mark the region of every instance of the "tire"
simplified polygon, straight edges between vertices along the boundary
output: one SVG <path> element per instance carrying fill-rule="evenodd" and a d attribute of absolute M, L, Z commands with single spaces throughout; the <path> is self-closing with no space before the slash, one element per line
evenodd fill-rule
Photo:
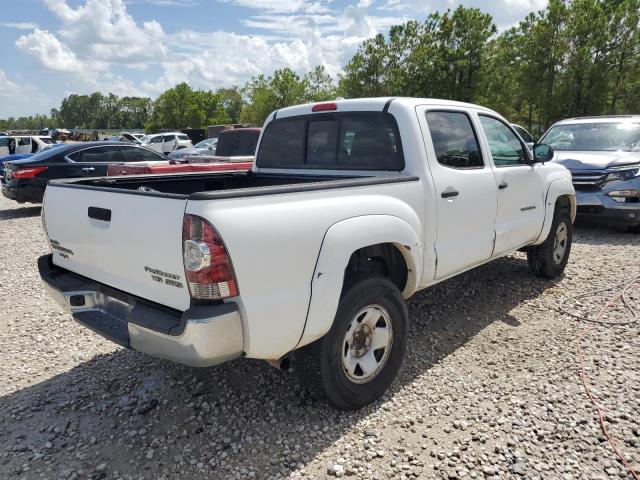
<path fill-rule="evenodd" d="M 634 226 L 629 226 L 627 229 L 629 233 L 638 234 L 640 234 L 640 225 L 636 225 Z"/>
<path fill-rule="evenodd" d="M 562 274 L 565 268 L 569 258 L 572 242 L 572 224 L 569 212 L 565 208 L 557 210 L 554 214 L 554 219 L 548 236 L 542 244 L 530 247 L 527 252 L 527 257 L 530 271 L 537 276 L 545 277 L 551 279 L 555 278 Z M 557 237 L 561 239 L 556 243 Z"/>
<path fill-rule="evenodd" d="M 327 400 L 335 407 L 345 410 L 354 410 L 371 403 L 381 396 L 395 379 L 405 357 L 408 321 L 407 309 L 401 293 L 394 284 L 381 275 L 369 274 L 355 277 L 347 283 L 343 291 L 332 327 L 324 337 L 300 350 L 298 358 L 299 366 L 296 370 L 301 376 L 301 380 L 319 397 Z M 384 348 L 374 349 L 375 343 L 386 344 Z"/>

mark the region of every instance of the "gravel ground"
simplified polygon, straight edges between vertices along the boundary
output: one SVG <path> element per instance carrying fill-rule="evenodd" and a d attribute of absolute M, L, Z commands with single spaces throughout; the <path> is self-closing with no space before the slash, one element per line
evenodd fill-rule
<path fill-rule="evenodd" d="M 338 412 L 308 396 L 292 375 L 282 373 L 262 362 L 243 360 L 206 370 L 190 369 L 119 348 L 70 320 L 44 292 L 36 272 L 36 258 L 49 250 L 40 226 L 39 208 L 19 206 L 0 197 L 0 479 L 9 478 L 150 478 L 321 478 L 344 475 L 353 478 L 486 478 L 570 479 L 629 478 L 604 437 L 580 383 L 575 339 L 586 326 L 554 311 L 563 298 L 618 283 L 640 272 L 640 236 L 599 228 L 577 227 L 572 256 L 565 277 L 555 283 L 529 276 L 524 255 L 514 254 L 417 294 L 410 302 L 411 329 L 407 360 L 402 374 L 384 399 L 356 413 Z M 623 327 L 596 326 L 583 341 L 587 371 L 595 394 L 607 409 L 607 424 L 630 461 L 640 470 L 640 323 Z M 594 312 L 607 299 L 601 295 L 582 299 L 575 311 Z M 617 321 L 630 318 L 618 303 L 607 319 Z M 640 288 L 631 291 L 632 302 L 640 311 Z"/>

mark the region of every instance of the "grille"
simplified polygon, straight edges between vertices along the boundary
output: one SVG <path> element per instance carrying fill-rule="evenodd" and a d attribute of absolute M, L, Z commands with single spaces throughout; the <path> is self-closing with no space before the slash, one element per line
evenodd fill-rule
<path fill-rule="evenodd" d="M 587 171 L 571 171 L 573 185 L 576 190 L 594 190 L 599 189 L 609 172 L 597 170 L 591 170 Z"/>

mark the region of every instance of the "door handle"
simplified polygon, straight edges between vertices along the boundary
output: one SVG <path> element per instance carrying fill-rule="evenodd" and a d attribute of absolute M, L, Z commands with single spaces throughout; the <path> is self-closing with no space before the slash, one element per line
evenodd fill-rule
<path fill-rule="evenodd" d="M 500 190 L 505 189 L 508 187 L 508 183 L 506 181 L 502 181 L 498 186 L 498 187 Z"/>
<path fill-rule="evenodd" d="M 443 198 L 447 198 L 454 197 L 459 195 L 459 192 L 453 189 L 447 189 L 441 193 L 441 197 Z"/>
<path fill-rule="evenodd" d="M 112 213 L 110 209 L 106 209 L 97 207 L 90 206 L 88 209 L 88 217 L 94 219 L 109 222 L 111 221 L 111 215 Z"/>
<path fill-rule="evenodd" d="M 88 172 L 93 171 L 96 169 L 93 167 L 85 167 L 81 169 L 83 170 L 82 171 Z"/>

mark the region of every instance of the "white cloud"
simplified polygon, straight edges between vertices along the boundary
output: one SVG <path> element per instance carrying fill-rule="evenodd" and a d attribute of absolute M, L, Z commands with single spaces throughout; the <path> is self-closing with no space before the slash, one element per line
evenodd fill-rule
<path fill-rule="evenodd" d="M 77 55 L 87 58 L 119 63 L 149 61 L 162 61 L 167 54 L 163 44 L 165 34 L 160 24 L 155 21 L 144 22 L 141 26 L 128 14 L 123 0 L 87 0 L 85 4 L 75 9 L 68 5 L 66 0 L 45 0 L 46 4 L 52 13 L 62 20 L 63 24 L 58 34 L 70 44 L 81 46 Z"/>
<path fill-rule="evenodd" d="M 245 15 L 238 19 L 247 33 L 237 33 L 221 30 L 198 31 L 191 29 L 167 31 L 155 20 L 143 21 L 133 18 L 126 8 L 129 3 L 174 6 L 195 5 L 197 0 L 66 0 L 44 0 L 55 26 L 48 25 L 48 29 L 35 28 L 17 39 L 16 47 L 34 58 L 44 71 L 52 72 L 58 80 L 55 103 L 68 93 L 88 93 L 96 90 L 124 95 L 156 95 L 184 80 L 197 88 L 212 89 L 235 84 L 240 85 L 258 74 L 270 75 L 277 68 L 289 67 L 302 75 L 317 65 L 323 65 L 336 78 L 363 40 L 411 18 L 424 19 L 429 12 L 457 7 L 461 0 L 350 0 L 348 5 L 340 6 L 333 0 L 217 0 L 241 8 L 232 10 Z M 465 7 L 475 6 L 491 13 L 499 26 L 508 25 L 523 18 L 528 11 L 544 8 L 547 0 L 465 0 Z M 154 8 L 148 8 L 152 19 Z M 24 23 L 24 28 L 37 26 Z M 132 80 L 147 77 L 142 81 Z"/>
<path fill-rule="evenodd" d="M 276 13 L 295 13 L 299 12 L 314 13 L 323 13 L 329 11 L 328 7 L 325 5 L 326 1 L 320 1 L 310 2 L 306 0 L 220 0 L 226 3 L 230 3 L 239 6 Z"/>
<path fill-rule="evenodd" d="M 26 22 L 5 22 L 0 24 L 1 27 L 12 28 L 22 30 L 31 30 L 39 27 L 36 23 Z"/>
<path fill-rule="evenodd" d="M 58 40 L 56 36 L 46 30 L 36 29 L 31 33 L 20 36 L 15 43 L 19 49 L 35 57 L 40 63 L 44 67 L 49 70 L 60 72 L 76 72 L 81 70 L 81 65 L 74 52 Z"/>
<path fill-rule="evenodd" d="M 43 105 L 48 105 L 50 101 L 45 94 L 38 90 L 35 86 L 22 82 L 15 81 L 10 79 L 3 70 L 0 70 L 0 103 L 2 106 L 3 118 L 11 116 L 21 116 L 27 114 L 46 113 L 43 109 Z"/>

